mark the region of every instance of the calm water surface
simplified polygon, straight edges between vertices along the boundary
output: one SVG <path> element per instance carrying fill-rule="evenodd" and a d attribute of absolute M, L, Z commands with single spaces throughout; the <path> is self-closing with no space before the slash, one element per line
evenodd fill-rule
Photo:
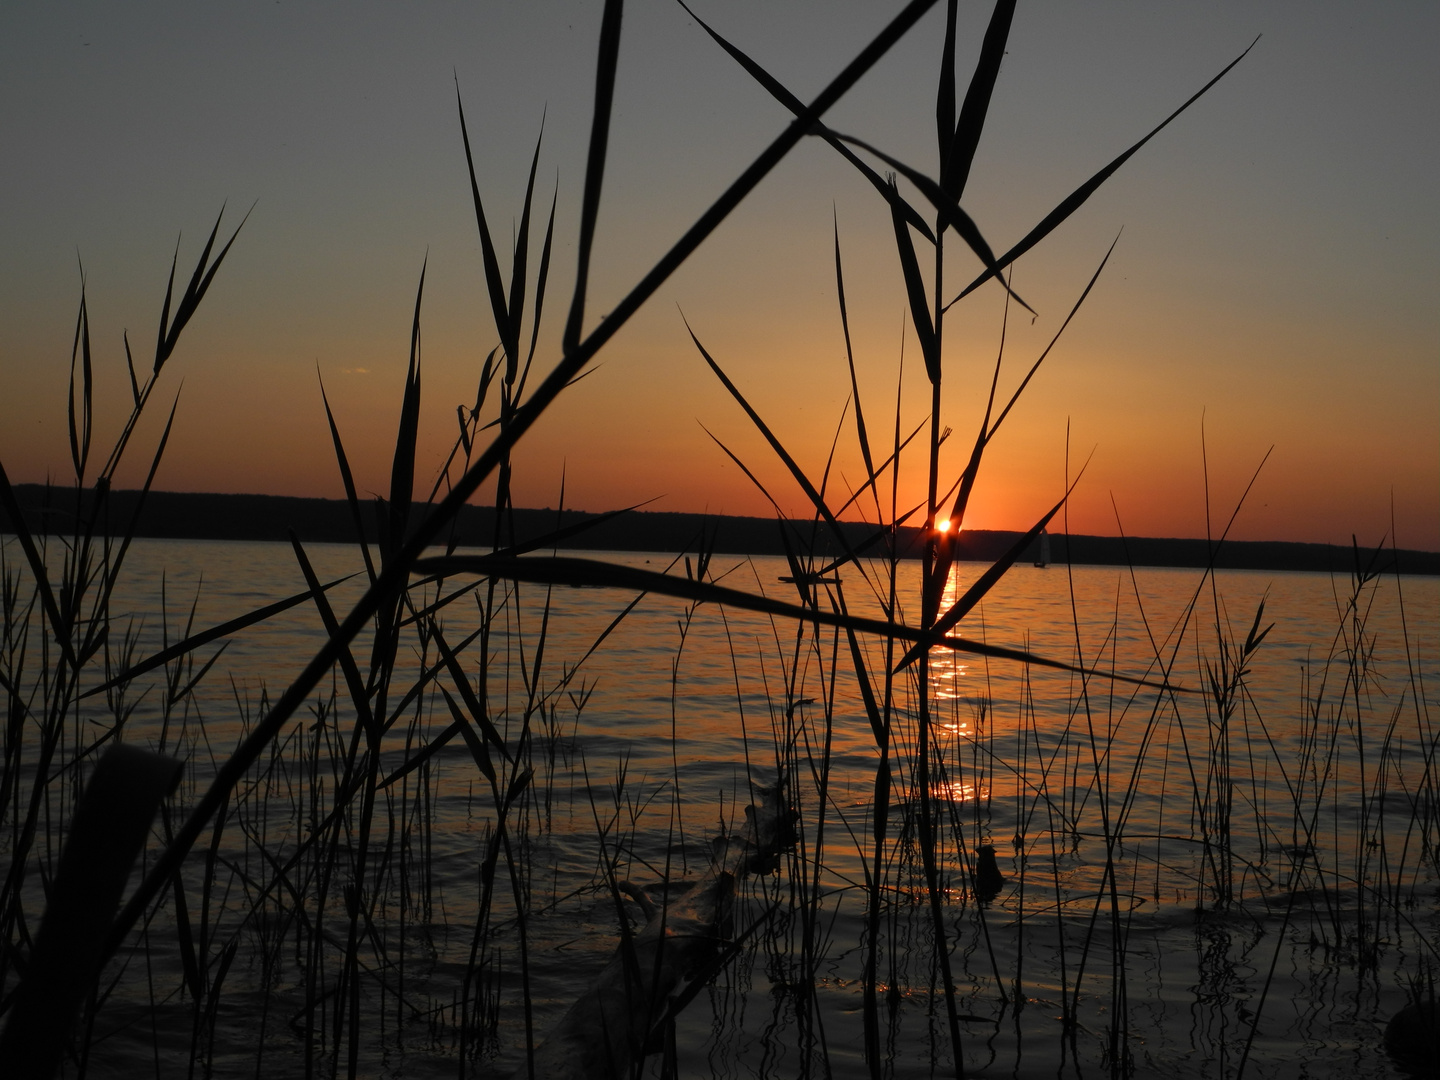
<path fill-rule="evenodd" d="M 1435 779 L 1440 580 L 1381 578 L 1349 605 L 1351 581 L 1318 574 L 1223 572 L 1211 586 L 1194 570 L 1016 566 L 959 628 L 965 636 L 1073 664 L 1173 684 L 1174 692 L 938 650 L 932 654 L 942 899 L 968 1073 L 992 1076 L 1084 1075 L 1209 1076 L 1279 1076 L 1394 1076 L 1379 1043 L 1385 1019 L 1405 1003 L 1405 980 L 1438 970 Z M 648 596 L 590 652 L 632 594 L 526 586 L 511 596 L 490 661 L 495 723 L 513 744 L 533 684 L 551 704 L 533 715 L 535 783 L 516 821 L 516 881 L 501 872 L 494 933 L 482 950 L 490 1025 L 478 1060 L 461 1066 L 454 1004 L 474 947 L 479 869 L 495 820 L 489 789 L 461 738 L 382 791 L 380 841 L 399 851 L 382 910 L 389 921 L 368 962 L 387 987 L 372 996 L 365 1074 L 413 1076 L 524 1070 L 526 989 L 539 1038 L 616 948 L 618 914 L 601 865 L 653 891 L 703 867 L 708 841 L 783 769 L 802 822 L 799 846 L 777 874 L 744 883 L 737 927 L 774 912 L 677 1022 L 681 1076 L 869 1076 L 861 1027 L 866 875 L 885 881 L 879 964 L 886 1076 L 953 1075 L 931 913 L 914 835 L 915 688 L 913 673 L 896 677 L 888 840 L 875 863 L 876 744 L 843 634 Z M 312 1069 L 330 1075 L 336 1009 L 306 988 L 290 899 L 260 885 L 307 834 L 337 778 L 303 774 L 307 746 L 348 739 L 354 716 L 338 674 L 231 812 L 211 876 L 214 957 L 238 942 L 213 1021 L 214 1075 L 305 1075 L 308 1036 Z M 139 701 L 126 738 L 188 757 L 193 767 L 179 801 L 193 799 L 267 699 L 281 691 L 326 638 L 308 602 L 236 636 L 167 724 L 158 688 Z M 136 541 L 118 610 L 132 612 L 136 657 L 198 630 L 305 588 L 290 547 L 282 544 Z M 133 951 L 97 1023 L 91 1075 L 177 1074 L 188 1066 L 196 1024 L 168 926 L 159 920 Z M 446 701 L 431 690 L 416 700 L 383 741 L 381 775 L 392 775 L 451 722 Z M 1204 690 L 1226 640 L 1244 643 L 1262 600 L 1267 634 L 1226 717 Z M 725 584 L 795 601 L 784 559 L 716 557 L 710 572 Z M 994 845 L 1005 884 L 988 903 L 974 896 L 969 869 L 984 844 Z M 842 586 L 851 612 L 877 614 L 880 566 L 869 581 L 850 569 Z M 323 580 L 359 570 L 354 548 L 317 545 L 309 554 Z M 479 625 L 476 599 L 467 596 L 442 613 L 451 645 Z M 897 599 L 915 617 L 919 566 L 902 566 Z M 883 642 L 860 643 L 879 694 L 887 662 Z M 617 553 L 598 557 L 665 570 L 673 556 Z M 360 593 L 358 576 L 331 591 L 339 612 Z M 957 596 L 985 567 L 962 563 L 949 589 Z M 525 965 L 514 920 L 517 894 L 527 904 Z M 474 645 L 463 656 L 473 678 L 482 662 Z M 191 904 L 204 875 L 194 857 Z M 190 679 L 220 645 L 202 649 Z M 434 657 L 402 660 L 411 673 Z"/>

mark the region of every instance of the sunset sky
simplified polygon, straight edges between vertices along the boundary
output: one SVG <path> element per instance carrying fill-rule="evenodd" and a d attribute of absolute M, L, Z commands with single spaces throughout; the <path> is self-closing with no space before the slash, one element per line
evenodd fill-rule
<path fill-rule="evenodd" d="M 316 375 L 322 374 L 363 491 L 387 488 L 416 284 L 427 257 L 420 475 L 433 480 L 494 336 L 454 101 L 458 77 L 491 228 L 506 251 L 543 113 L 537 213 L 547 212 L 558 175 L 557 245 L 538 357 L 553 364 L 571 289 L 601 3 L 287 3 L 6 5 L 0 26 L 0 458 L 13 482 L 70 479 L 64 392 L 84 261 L 98 372 L 97 447 L 113 441 L 129 401 L 121 329 L 147 364 L 177 234 L 185 273 L 223 203 L 228 224 L 256 208 L 162 379 L 159 400 L 121 485 L 138 484 L 169 401 L 184 384 L 174 436 L 156 486 L 175 490 L 340 496 Z M 1427 2 L 1021 3 L 963 205 L 999 251 L 1262 35 L 1247 59 L 1133 159 L 1043 245 L 1016 264 L 1014 285 L 1040 316 L 1010 319 L 1002 387 L 1011 388 L 1049 340 L 1118 232 L 1110 266 L 991 450 L 967 527 L 1025 528 L 1064 491 L 1067 425 L 1072 466 L 1094 454 L 1070 511 L 1070 530 L 1131 535 L 1204 536 L 1203 425 L 1214 517 L 1222 522 L 1269 448 L 1275 447 L 1232 534 L 1238 538 L 1377 543 L 1395 521 L 1400 545 L 1440 550 L 1440 140 L 1440 6 Z M 903 427 L 918 425 L 929 404 L 886 206 L 826 144 L 807 139 L 602 353 L 598 370 L 563 397 L 517 452 L 516 504 L 555 506 L 564 472 L 566 505 L 595 511 L 654 498 L 651 509 L 767 514 L 768 504 L 702 431 L 703 423 L 749 463 L 790 513 L 806 513 L 804 497 L 691 346 L 681 315 L 817 479 L 850 390 L 834 288 L 832 221 L 838 218 L 862 398 L 877 443 L 889 438 L 904 336 Z M 626 6 L 615 113 L 588 308 L 591 327 L 784 125 L 788 115 L 673 2 L 634 0 Z M 804 98 L 821 89 L 901 4 L 697 1 L 696 10 Z M 827 118 L 935 176 L 934 88 L 944 20 L 942 3 Z M 999 341 L 1003 294 L 992 284 L 950 311 L 945 362 L 946 474 L 971 442 Z M 990 6 L 962 4 L 959 86 L 963 95 Z M 864 472 L 847 424 L 832 484 L 858 483 Z M 952 241 L 948 282 L 964 285 L 979 265 Z M 923 464 L 916 456 L 902 502 L 923 498 Z"/>

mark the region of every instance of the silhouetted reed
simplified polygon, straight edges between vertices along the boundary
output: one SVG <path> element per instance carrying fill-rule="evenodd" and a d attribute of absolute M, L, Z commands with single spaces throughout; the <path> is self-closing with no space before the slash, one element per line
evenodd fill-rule
<path fill-rule="evenodd" d="M 0 811 L 8 864 L 0 894 L 0 1008 L 14 1016 L 34 994 L 35 925 L 52 900 L 64 839 L 108 745 L 140 746 L 184 762 L 178 791 L 163 800 L 123 905 L 79 979 L 85 1000 L 46 1034 L 7 1024 L 6 1051 L 40 1053 L 31 1076 L 147 1065 L 158 1075 L 404 1075 L 421 1056 L 467 1076 L 505 1066 L 532 1077 L 547 1029 L 598 972 L 609 946 L 558 962 L 557 921 L 614 944 L 629 1017 L 612 1056 L 676 1075 L 702 1052 L 685 1008 L 706 994 L 715 1036 L 762 1076 L 965 1074 L 1038 1054 L 1047 1068 L 1129 1075 L 1162 1067 L 1171 1033 L 1142 1000 L 1151 938 L 1181 914 L 1195 937 L 1192 1051 L 1238 1077 L 1265 1031 L 1278 963 L 1308 950 L 1311 976 L 1377 994 L 1382 980 L 1434 983 L 1437 734 L 1399 578 L 1357 547 L 1350 586 L 1336 595 L 1335 638 L 1305 664 L 1297 718 L 1271 716 L 1250 682 L 1266 651 L 1265 601 L 1232 626 L 1220 581 L 1207 570 L 1171 626 L 1157 624 L 1133 570 L 1109 617 L 1070 582 L 1071 641 L 1044 649 L 988 641 L 984 604 L 1038 536 L 1062 522 L 1072 486 L 999 561 L 970 578 L 956 543 L 991 442 L 1101 277 L 1108 250 L 1049 343 L 1005 397 L 1003 332 L 980 423 L 957 474 L 943 460 L 946 312 L 992 278 L 1015 305 L 1009 270 L 1235 62 L 998 256 L 961 205 L 1009 34 L 1014 3 L 997 3 L 962 100 L 955 80 L 957 4 L 948 2 L 938 78 L 935 177 L 823 125 L 824 113 L 935 3 L 912 1 L 808 106 L 718 31 L 699 25 L 796 117 L 614 308 L 587 332 L 586 301 L 619 55 L 621 3 L 606 0 L 577 247 L 579 264 L 558 360 L 536 358 L 555 233 L 555 195 L 537 253 L 531 230 L 538 141 L 505 276 L 475 175 L 463 107 L 459 119 L 495 337 L 439 475 L 417 477 L 425 269 L 420 272 L 388 489 L 370 508 L 361 503 L 339 419 L 319 392 L 356 535 L 350 575 L 326 580 L 314 549 L 291 536 L 300 592 L 208 629 L 197 628 L 198 596 L 177 626 L 162 588 L 159 628 L 126 617 L 118 592 L 139 519 L 111 521 L 106 497 L 159 381 L 235 237 L 213 257 L 218 221 L 178 301 L 171 267 L 151 373 L 140 383 L 125 339 L 133 400 L 100 472 L 88 472 L 97 406 L 83 280 L 68 399 L 73 480 L 32 528 L 0 470 L 0 498 L 16 537 L 0 545 L 0 686 L 7 700 Z M 835 443 L 851 425 L 865 477 L 853 492 L 837 494 L 836 445 L 815 480 L 691 329 L 697 352 L 806 496 L 806 515 L 778 518 L 788 569 L 775 596 L 754 567 L 721 566 L 705 534 L 663 571 L 556 554 L 577 526 L 526 540 L 511 515 L 517 443 L 617 331 L 803 137 L 824 139 L 884 200 L 930 396 L 925 418 L 904 416 L 899 373 L 893 415 L 861 402 L 837 215 L 833 256 L 850 394 Z M 595 714 L 609 639 L 651 605 L 675 614 L 664 775 L 636 775 Z M 749 870 L 712 928 L 713 946 L 656 1002 L 673 899 L 706 879 L 773 782 L 796 825 Z M 735 782 L 714 801 L 686 778 L 687 676 L 706 620 L 719 620 L 734 686 Z M 217 689 L 226 640 L 310 608 L 326 642 L 284 689 L 241 678 Z M 580 649 L 555 640 L 569 594 L 556 585 L 607 589 L 611 611 Z M 486 490 L 496 525 L 484 551 L 461 549 L 456 512 Z M 1371 618 L 1387 589 L 1397 607 L 1405 672 L 1382 654 Z M 985 268 L 959 292 L 946 280 L 949 233 Z M 900 545 L 899 526 L 921 523 L 919 566 Z M 961 693 L 961 661 L 984 671 L 984 692 Z M 854 546 L 839 516 L 862 516 L 874 533 Z M 917 507 L 899 501 L 915 468 L 927 493 Z M 154 448 L 143 491 L 156 480 L 170 424 Z M 715 1050 L 708 1067 L 724 1075 L 736 1062 Z M 456 833 L 472 855 L 453 866 Z M 868 729 L 864 756 L 846 737 Z"/>

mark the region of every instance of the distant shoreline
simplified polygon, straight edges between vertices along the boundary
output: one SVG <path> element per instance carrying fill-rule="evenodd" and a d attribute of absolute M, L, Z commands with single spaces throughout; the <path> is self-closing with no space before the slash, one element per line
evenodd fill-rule
<path fill-rule="evenodd" d="M 112 491 L 105 531 L 122 535 L 135 520 L 134 535 L 147 538 L 287 541 L 291 530 L 304 542 L 355 542 L 356 529 L 349 505 L 343 500 L 256 495 L 150 492 L 136 519 L 139 491 Z M 678 552 L 696 549 L 703 532 L 708 547 L 725 554 L 784 555 L 787 547 L 775 519 L 632 510 L 612 517 L 580 511 L 514 510 L 514 535 L 501 537 L 501 544 L 529 542 L 562 529 L 575 531 L 555 546 L 568 549 Z M 1050 535 L 1051 563 L 1203 568 L 1212 561 L 1210 546 L 1204 539 Z M 1283 542 L 1226 541 L 1213 556 L 1215 568 L 1230 569 L 1350 573 L 1355 567 L 1355 551 L 1338 545 Z M 36 484 L 14 485 L 15 494 L 30 531 L 64 535 L 74 529 L 73 492 Z M 1012 531 L 965 530 L 959 539 L 959 558 L 991 562 L 1003 556 L 1023 535 Z M 1440 553 L 1401 549 L 1382 553 L 1374 568 L 1411 574 L 1440 575 Z M 494 540 L 494 508 L 469 506 L 458 521 L 458 543 L 488 547 Z M 802 536 L 818 554 L 836 556 L 844 550 L 827 526 L 793 521 L 790 544 Z M 847 521 L 841 527 L 852 550 L 880 551 L 876 526 Z M 898 532 L 902 553 L 909 558 L 919 552 L 919 529 L 902 527 Z M 378 516 L 373 502 L 361 509 L 367 541 L 376 541 Z M 1032 563 L 1038 555 L 1038 542 L 1032 542 L 1017 562 Z M 14 532 L 9 516 L 0 508 L 0 531 Z M 1360 559 L 1368 564 L 1372 552 L 1361 547 Z"/>

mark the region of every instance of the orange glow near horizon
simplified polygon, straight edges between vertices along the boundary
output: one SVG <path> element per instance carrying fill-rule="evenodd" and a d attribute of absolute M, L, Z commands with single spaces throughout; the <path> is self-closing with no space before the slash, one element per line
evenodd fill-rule
<path fill-rule="evenodd" d="M 507 479 L 512 505 L 606 511 L 643 504 L 649 511 L 809 519 L 814 502 L 695 350 L 702 343 L 802 470 L 839 500 L 860 489 L 896 424 L 914 440 L 840 516 L 876 523 L 882 495 L 923 529 L 930 496 L 965 472 L 992 397 L 1025 391 L 986 450 L 962 519 L 932 519 L 930 540 L 1030 528 L 1091 461 L 1065 506 L 1064 531 L 1081 535 L 1202 538 L 1240 507 L 1230 539 L 1350 545 L 1351 536 L 1440 552 L 1440 326 L 1433 317 L 1436 248 L 1427 177 L 1440 169 L 1440 144 L 1409 135 L 1430 118 L 1432 5 L 1408 5 L 1354 26 L 1345 5 L 1320 5 L 1281 52 L 1246 60 L 1027 255 L 1021 291 L 1038 316 L 1018 319 L 996 282 L 969 294 L 939 336 L 940 394 L 912 362 L 917 339 L 888 203 L 844 160 L 819 145 L 796 152 L 666 280 L 516 447 Z M 233 208 L 260 200 L 165 367 L 113 486 L 141 489 L 169 416 L 157 403 L 185 388 L 153 490 L 345 499 L 326 411 L 331 408 L 360 497 L 389 493 L 422 266 L 424 373 L 413 469 L 417 498 L 427 495 L 456 444 L 456 405 L 471 408 L 496 331 L 454 114 L 456 71 L 467 102 L 486 103 L 478 195 L 495 224 L 520 215 L 541 114 L 551 109 L 537 176 L 561 175 L 546 305 L 527 303 L 523 331 L 539 380 L 564 354 L 564 302 L 571 294 L 591 122 L 597 5 L 561 0 L 551 5 L 440 5 L 418 22 L 393 11 L 336 27 L 304 6 L 217 7 L 214 19 L 179 21 L 161 43 L 142 18 L 106 15 L 107 48 L 82 65 L 70 5 L 25 5 L 0 45 L 21 98 L 7 99 L 0 307 L 0 458 L 12 484 L 71 479 L 69 342 L 80 297 L 74 250 L 84 251 L 95 413 L 88 485 L 132 411 L 124 328 L 153 326 L 172 259 L 188 271 L 227 193 Z M 1181 103 L 1260 27 L 1248 5 L 1170 5 L 1136 21 L 1126 7 L 1045 4 L 1019 17 L 965 206 L 993 245 L 1027 235 L 1094 166 L 1094 155 L 1149 131 L 1158 102 Z M 594 328 L 713 203 L 715 178 L 735 175 L 775 135 L 776 110 L 677 8 L 655 6 L 626 24 L 602 214 L 582 330 Z M 936 10 L 841 108 L 849 123 L 933 172 Z M 767 40 L 795 86 L 824 84 L 851 58 L 874 7 L 847 0 L 816 23 L 797 5 L 733 5 L 737 40 Z M 1128 229 L 1092 292 L 1085 284 L 1122 222 Z M 236 77 L 195 82 L 190 69 L 230 63 Z M 526 289 L 535 289 L 542 239 L 532 227 Z M 960 244 L 941 284 L 975 268 Z M 926 418 L 957 433 L 930 454 Z M 843 250 L 846 315 L 837 309 L 837 244 Z M 490 385 L 482 423 L 497 419 L 499 388 Z M 503 249 L 499 274 L 513 277 L 513 250 Z M 195 126 L 193 116 L 256 118 Z"/>

